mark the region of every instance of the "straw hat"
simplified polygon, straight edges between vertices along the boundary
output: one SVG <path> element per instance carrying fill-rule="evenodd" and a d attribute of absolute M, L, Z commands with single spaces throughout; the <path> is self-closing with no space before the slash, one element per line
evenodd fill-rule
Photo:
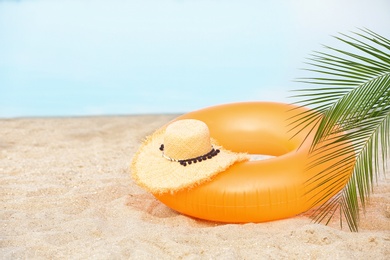
<path fill-rule="evenodd" d="M 133 158 L 131 166 L 132 176 L 135 181 L 141 186 L 152 193 L 159 194 L 169 192 L 173 193 L 185 188 L 190 188 L 210 180 L 214 176 L 223 171 L 236 162 L 244 161 L 250 159 L 245 153 L 234 153 L 224 149 L 216 143 L 216 141 L 210 138 L 209 130 L 207 126 L 204 122 L 193 119 L 183 119 L 170 124 L 165 128 L 160 129 L 147 138 Z"/>

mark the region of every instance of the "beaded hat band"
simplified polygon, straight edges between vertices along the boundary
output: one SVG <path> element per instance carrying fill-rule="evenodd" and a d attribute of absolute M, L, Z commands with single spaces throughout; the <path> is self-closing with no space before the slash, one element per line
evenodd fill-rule
<path fill-rule="evenodd" d="M 191 165 L 193 163 L 201 162 L 211 158 L 217 155 L 220 151 L 219 149 L 214 149 L 214 147 L 212 147 L 211 151 L 206 154 L 194 158 L 184 159 L 177 159 L 171 158 L 164 154 L 164 146 L 162 143 L 159 149 L 162 151 L 162 156 L 168 160 L 174 162 L 179 162 L 182 166 L 186 166 L 187 164 Z"/>

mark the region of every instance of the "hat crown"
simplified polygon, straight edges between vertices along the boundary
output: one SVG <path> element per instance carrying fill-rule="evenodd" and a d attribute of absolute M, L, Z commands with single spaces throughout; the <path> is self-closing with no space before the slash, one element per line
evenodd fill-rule
<path fill-rule="evenodd" d="M 203 122 L 198 120 L 192 119 L 183 119 L 172 123 L 166 128 L 164 136 L 164 151 L 165 155 L 171 158 L 179 160 L 183 160 L 196 157 L 201 156 L 210 152 L 211 148 L 210 134 L 207 125 Z"/>

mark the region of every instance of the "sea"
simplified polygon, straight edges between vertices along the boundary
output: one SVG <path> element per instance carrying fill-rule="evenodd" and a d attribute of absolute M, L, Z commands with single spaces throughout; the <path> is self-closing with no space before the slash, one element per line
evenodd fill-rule
<path fill-rule="evenodd" d="M 323 1 L 301 0 L 145 0 L 93 0 L 0 0 L 0 118 L 37 117 L 61 117 L 111 115 L 183 113 L 210 106 L 226 103 L 252 101 L 294 102 L 294 90 L 308 87 L 295 79 L 307 76 L 310 72 L 306 70 L 310 56 L 316 51 L 326 51 L 324 45 L 345 48 L 334 36 L 348 34 L 367 28 L 384 36 L 389 36 L 390 22 L 390 0 L 331 0 Z"/>

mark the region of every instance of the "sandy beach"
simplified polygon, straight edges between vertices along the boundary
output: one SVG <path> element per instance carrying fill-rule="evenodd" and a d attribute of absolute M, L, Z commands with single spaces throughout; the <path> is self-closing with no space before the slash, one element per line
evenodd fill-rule
<path fill-rule="evenodd" d="M 151 115 L 145 116 L 11 119 L 0 119 L 0 259 L 333 259 L 390 259 L 390 174 L 378 181 L 365 214 L 360 220 L 360 233 L 351 233 L 345 225 L 341 230 L 337 217 L 328 226 L 312 223 L 306 214 L 283 220 L 254 224 L 222 224 L 194 219 L 177 213 L 163 205 L 150 194 L 137 186 L 131 179 L 129 167 L 132 158 L 144 137 L 173 118 L 175 115 Z"/>

